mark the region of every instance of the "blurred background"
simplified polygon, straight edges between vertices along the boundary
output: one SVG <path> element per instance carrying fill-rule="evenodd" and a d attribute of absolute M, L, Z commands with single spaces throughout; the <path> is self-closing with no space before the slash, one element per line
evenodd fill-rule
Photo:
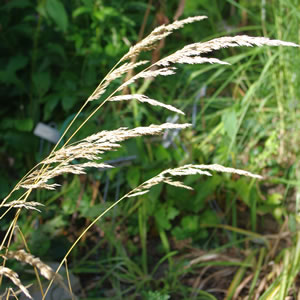
<path fill-rule="evenodd" d="M 168 122 L 193 123 L 193 128 L 180 132 L 166 132 L 163 137 L 149 137 L 127 141 L 119 151 L 105 154 L 104 159 L 117 167 L 109 172 L 93 170 L 86 175 L 61 177 L 58 182 L 63 186 L 54 192 L 38 190 L 31 199 L 45 204 L 41 213 L 22 214 L 19 222 L 32 253 L 45 261 L 59 261 L 86 226 L 108 206 L 138 184 L 166 169 L 187 163 L 207 164 L 214 163 L 247 170 L 265 176 L 265 180 L 259 182 L 233 175 L 214 174 L 210 179 L 197 176 L 186 178 L 185 182 L 193 187 L 194 191 L 181 190 L 174 187 L 157 186 L 148 194 L 126 201 L 118 206 L 92 229 L 72 253 L 69 260 L 70 270 L 81 282 L 80 299 L 240 299 L 255 297 L 259 282 L 268 275 L 273 274 L 261 289 L 259 296 L 266 295 L 278 286 L 277 276 L 267 264 L 272 260 L 282 266 L 290 266 L 298 252 L 297 225 L 299 221 L 299 128 L 300 62 L 299 49 L 258 47 L 222 49 L 212 55 L 229 62 L 230 66 L 216 65 L 180 66 L 176 75 L 131 87 L 131 92 L 142 91 L 151 98 L 173 105 L 187 114 L 180 117 L 163 110 L 130 102 L 104 106 L 75 138 L 79 139 L 98 131 Z M 160 43 L 157 49 L 140 57 L 155 61 L 189 43 L 204 41 L 221 36 L 245 34 L 285 40 L 300 44 L 300 4 L 298 0 L 226 0 L 160 0 L 137 1 L 125 0 L 38 0 L 3 0 L 0 9 L 0 88 L 1 98 L 0 121 L 0 198 L 5 197 L 22 176 L 51 151 L 54 143 L 101 80 L 130 47 L 148 34 L 157 26 L 195 15 L 207 15 L 208 19 L 195 24 L 187 25 Z M 285 296 L 297 294 L 297 273 L 300 268 L 300 260 L 296 269 L 291 270 L 290 285 L 284 290 Z M 7 214 L 0 222 L 2 238 L 9 225 L 11 216 Z M 81 113 L 75 125 L 81 123 L 96 104 Z M 39 123 L 46 125 L 42 132 L 36 128 Z M 20 237 L 15 237 L 16 247 L 22 243 Z M 283 263 L 284 253 L 289 253 L 289 259 Z"/>

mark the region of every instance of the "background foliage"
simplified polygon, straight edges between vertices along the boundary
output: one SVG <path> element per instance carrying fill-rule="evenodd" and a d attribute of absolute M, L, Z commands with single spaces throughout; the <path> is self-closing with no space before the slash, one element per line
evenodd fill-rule
<path fill-rule="evenodd" d="M 48 261 L 58 261 L 85 226 L 111 203 L 126 191 L 164 169 L 184 163 L 218 163 L 259 173 L 268 178 L 260 184 L 244 178 L 215 175 L 211 178 L 186 178 L 187 183 L 196 188 L 191 192 L 169 187 L 156 187 L 147 195 L 120 205 L 89 234 L 73 254 L 71 265 L 73 272 L 80 277 L 85 297 L 145 297 L 142 299 L 174 299 L 190 295 L 196 277 L 193 264 L 186 272 L 177 256 L 185 254 L 196 258 L 202 250 L 230 248 L 234 252 L 260 245 L 266 234 L 276 233 L 283 227 L 293 233 L 297 228 L 299 200 L 298 166 L 299 142 L 298 127 L 300 83 L 298 49 L 284 49 L 250 48 L 219 51 L 219 55 L 228 59 L 232 66 L 186 66 L 177 76 L 134 87 L 132 93 L 142 89 L 151 97 L 173 104 L 187 113 L 180 121 L 193 122 L 193 129 L 183 133 L 170 132 L 161 139 L 146 138 L 128 142 L 121 150 L 105 156 L 105 160 L 112 162 L 119 167 L 108 173 L 93 172 L 86 176 L 61 178 L 62 188 L 58 193 L 41 191 L 34 196 L 46 205 L 41 214 L 28 214 L 22 221 L 32 253 Z M 76 1 L 42 0 L 36 2 L 24 0 L 6 0 L 0 9 L 0 88 L 2 99 L 0 114 L 0 196 L 4 197 L 19 178 L 50 151 L 52 144 L 33 135 L 33 130 L 38 122 L 46 123 L 62 132 L 90 93 L 114 64 L 139 38 L 139 33 L 145 36 L 153 27 L 172 20 L 184 1 L 128 1 L 80 0 Z M 299 43 L 299 4 L 296 0 L 282 1 L 203 1 L 186 1 L 181 17 L 196 15 L 208 15 L 208 20 L 195 26 L 188 26 L 160 45 L 160 51 L 153 52 L 150 58 L 154 60 L 187 43 L 210 39 L 218 36 L 236 34 L 261 35 Z M 78 138 L 103 129 L 115 129 L 121 126 L 131 127 L 169 120 L 166 112 L 133 104 L 106 106 L 82 131 Z M 218 297 L 218 292 L 209 294 L 199 291 L 198 295 L 211 299 L 209 295 Z M 1 231 L 6 231 L 6 217 L 1 221 Z M 248 237 L 257 238 L 250 245 Z M 230 281 L 223 284 L 228 288 Z"/>

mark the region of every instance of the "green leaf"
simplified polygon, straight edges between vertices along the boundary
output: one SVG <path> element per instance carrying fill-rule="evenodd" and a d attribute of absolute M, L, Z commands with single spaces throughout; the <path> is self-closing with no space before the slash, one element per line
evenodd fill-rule
<path fill-rule="evenodd" d="M 27 57 L 23 55 L 19 54 L 17 55 L 12 57 L 7 66 L 7 69 L 11 71 L 11 72 L 15 72 L 23 68 L 27 65 L 28 61 L 28 57 Z"/>
<path fill-rule="evenodd" d="M 37 140 L 35 136 L 31 133 L 28 133 L 24 131 L 22 133 L 17 131 L 8 131 L 3 134 L 3 140 L 7 146 L 8 146 L 16 151 L 20 151 L 20 145 L 22 145 L 22 153 L 28 153 L 32 154 L 33 150 L 36 146 L 36 142 Z"/>
<path fill-rule="evenodd" d="M 267 198 L 267 204 L 273 205 L 277 205 L 281 204 L 283 199 L 283 195 L 278 193 L 274 193 L 270 195 Z"/>
<path fill-rule="evenodd" d="M 20 131 L 28 132 L 32 130 L 33 128 L 33 120 L 29 118 L 25 119 L 23 119 L 15 120 L 14 123 L 16 129 Z"/>
<path fill-rule="evenodd" d="M 164 186 L 160 184 L 152 187 L 147 195 L 147 196 L 149 200 L 152 199 L 158 199 L 161 193 L 163 187 Z"/>
<path fill-rule="evenodd" d="M 181 226 L 188 232 L 194 232 L 198 230 L 199 226 L 199 216 L 185 216 L 181 221 Z"/>
<path fill-rule="evenodd" d="M 18 84 L 18 80 L 16 72 L 19 70 L 23 69 L 28 63 L 28 58 L 22 55 L 19 54 L 12 57 L 7 64 L 5 70 L 0 70 L 0 82 L 2 82 L 8 84 L 13 84 L 17 85 Z"/>
<path fill-rule="evenodd" d="M 62 215 L 59 215 L 48 221 L 43 225 L 42 230 L 42 231 L 46 232 L 50 234 L 54 234 L 56 230 L 60 229 L 67 225 L 67 221 L 64 219 Z"/>
<path fill-rule="evenodd" d="M 207 210 L 200 215 L 200 219 L 202 224 L 211 225 L 219 224 L 219 219 L 214 211 Z"/>
<path fill-rule="evenodd" d="M 137 187 L 138 184 L 140 179 L 140 171 L 138 167 L 131 167 L 128 171 L 126 177 L 128 183 L 131 188 L 133 188 Z"/>
<path fill-rule="evenodd" d="M 112 44 L 107 44 L 105 48 L 105 53 L 109 56 L 115 57 L 113 56 L 117 55 L 118 51 L 118 49 Z"/>
<path fill-rule="evenodd" d="M 225 130 L 229 137 L 233 139 L 235 137 L 238 125 L 238 121 L 237 119 L 236 112 L 233 110 L 229 110 L 222 116 L 222 120 L 224 127 Z"/>
<path fill-rule="evenodd" d="M 7 178 L 4 173 L 1 174 L 0 187 L 0 198 L 4 198 L 9 192 L 11 188 L 11 179 Z"/>
<path fill-rule="evenodd" d="M 249 183 L 246 178 L 241 178 L 236 181 L 231 183 L 232 187 L 236 190 L 238 194 L 244 202 L 245 204 L 250 205 L 250 199 L 249 201 L 250 196 L 250 192 Z"/>
<path fill-rule="evenodd" d="M 74 108 L 75 103 L 77 102 L 77 98 L 73 96 L 72 96 L 67 95 L 63 96 L 62 100 L 62 104 L 64 111 L 68 112 L 73 106 Z"/>
<path fill-rule="evenodd" d="M 155 157 L 157 161 L 171 161 L 171 156 L 169 151 L 161 145 L 160 145 L 156 147 L 154 151 Z"/>
<path fill-rule="evenodd" d="M 190 212 L 194 212 L 194 200 L 195 202 L 194 195 L 194 191 L 187 190 L 172 186 L 167 185 L 166 188 L 168 199 L 172 201 L 176 206 L 180 210 L 188 211 Z"/>
<path fill-rule="evenodd" d="M 176 226 L 172 231 L 172 235 L 174 235 L 176 239 L 180 240 L 188 238 L 192 238 L 195 240 L 203 239 L 207 238 L 209 232 L 205 229 L 200 227 L 201 223 L 210 224 L 217 224 L 220 222 L 214 212 L 206 211 L 203 214 L 195 216 L 196 215 L 189 215 L 182 218 L 180 226 Z"/>
<path fill-rule="evenodd" d="M 55 43 L 48 43 L 47 47 L 49 51 L 50 52 L 58 56 L 60 56 L 58 57 L 64 59 L 66 58 L 66 54 L 63 46 L 59 44 Z"/>
<path fill-rule="evenodd" d="M 80 208 L 80 213 L 83 217 L 92 219 L 95 218 L 105 211 L 108 208 L 112 205 L 112 202 L 107 202 L 98 204 L 92 206 L 81 203 Z"/>
<path fill-rule="evenodd" d="M 51 94 L 43 98 L 44 101 L 45 99 L 44 114 L 44 121 L 48 121 L 49 120 L 51 116 L 53 111 L 57 105 L 59 101 L 59 95 L 55 94 Z"/>
<path fill-rule="evenodd" d="M 165 208 L 161 206 L 161 207 L 157 208 L 159 209 L 155 212 L 155 218 L 157 225 L 160 230 L 169 230 L 171 227 L 171 225 L 167 217 Z"/>
<path fill-rule="evenodd" d="M 33 230 L 30 242 L 30 249 L 34 254 L 39 256 L 43 256 L 48 253 L 49 249 L 51 245 L 51 242 L 49 238 L 49 234 L 46 232 L 42 230 Z"/>
<path fill-rule="evenodd" d="M 11 0 L 13 1 L 9 1 L 4 7 L 5 8 L 8 10 L 14 9 L 17 8 L 24 9 L 24 8 L 32 6 L 32 3 L 28 0 Z"/>
<path fill-rule="evenodd" d="M 58 0 L 47 0 L 46 5 L 46 10 L 48 14 L 53 20 L 57 25 L 61 31 L 65 32 L 67 30 L 68 24 L 68 17 L 65 9 L 62 3 Z"/>
<path fill-rule="evenodd" d="M 175 217 L 179 215 L 179 209 L 178 211 L 175 207 L 171 206 L 169 207 L 168 208 L 167 213 L 167 217 L 169 220 L 173 220 Z"/>
<path fill-rule="evenodd" d="M 217 175 L 218 174 L 214 174 L 214 176 L 202 181 L 201 182 L 195 189 L 197 192 L 195 198 L 194 196 L 194 200 L 193 207 L 195 212 L 198 212 L 205 207 L 205 200 L 206 200 L 208 196 L 212 195 L 216 190 L 218 186 L 219 185 L 220 185 L 222 181 L 222 177 Z"/>
<path fill-rule="evenodd" d="M 50 75 L 49 72 L 39 72 L 41 73 L 37 73 L 33 74 L 33 81 L 35 88 L 35 90 L 39 96 L 39 97 L 43 97 L 46 94 L 50 87 L 51 81 Z"/>
<path fill-rule="evenodd" d="M 149 291 L 145 293 L 144 294 L 144 299 L 149 300 L 166 300 L 170 299 L 170 296 L 162 293 L 159 291 Z"/>
<path fill-rule="evenodd" d="M 167 230 L 171 229 L 171 224 L 169 221 L 174 219 L 179 213 L 179 211 L 175 208 L 172 206 L 167 206 L 159 206 L 158 209 L 156 209 L 154 217 L 155 217 L 157 224 L 160 230 Z"/>
<path fill-rule="evenodd" d="M 91 12 L 91 8 L 84 6 L 80 7 L 79 7 L 74 10 L 72 14 L 72 17 L 75 18 L 76 18 L 82 14 L 88 13 L 89 15 L 92 11 Z"/>
<path fill-rule="evenodd" d="M 15 119 L 11 118 L 5 118 L 1 120 L 0 125 L 1 129 L 4 130 L 15 128 Z"/>
<path fill-rule="evenodd" d="M 102 7 L 102 9 L 94 12 L 94 15 L 99 21 L 104 22 L 110 17 L 119 17 L 120 15 L 120 14 L 115 8 L 111 7 Z"/>
<path fill-rule="evenodd" d="M 78 209 L 77 204 L 75 199 L 78 199 L 78 194 L 79 196 L 81 188 L 80 183 L 80 181 L 78 177 L 75 177 L 72 185 L 72 189 L 65 195 L 64 200 L 62 203 L 61 209 L 62 209 L 61 213 L 66 215 L 70 215 L 74 213 Z"/>

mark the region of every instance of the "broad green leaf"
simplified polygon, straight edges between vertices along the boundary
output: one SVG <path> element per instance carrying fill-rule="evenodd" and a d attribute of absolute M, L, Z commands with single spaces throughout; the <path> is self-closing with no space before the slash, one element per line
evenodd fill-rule
<path fill-rule="evenodd" d="M 267 203 L 271 205 L 278 205 L 282 203 L 283 195 L 278 193 L 274 193 L 270 195 L 267 198 Z"/>
<path fill-rule="evenodd" d="M 6 177 L 5 174 L 2 173 L 0 183 L 0 197 L 3 198 L 8 194 L 11 188 L 11 179 Z"/>
<path fill-rule="evenodd" d="M 107 44 L 107 46 L 105 48 L 105 53 L 110 56 L 114 57 L 118 52 L 118 49 L 112 44 Z"/>
<path fill-rule="evenodd" d="M 39 97 L 43 97 L 46 94 L 50 87 L 51 82 L 50 73 L 48 72 L 41 72 L 33 74 L 33 79 L 35 90 Z"/>
<path fill-rule="evenodd" d="M 64 59 L 66 58 L 66 54 L 63 46 L 59 44 L 55 43 L 49 43 L 47 46 L 47 47 L 51 53 L 56 54 L 58 56 L 60 56 L 60 58 Z"/>
<path fill-rule="evenodd" d="M 186 231 L 190 232 L 194 232 L 198 230 L 199 226 L 199 216 L 185 216 L 181 221 L 181 225 Z"/>
<path fill-rule="evenodd" d="M 11 72 L 15 72 L 23 68 L 27 65 L 28 61 L 28 57 L 27 57 L 23 55 L 19 54 L 20 55 L 13 56 L 10 60 L 7 66 L 7 70 L 10 70 Z"/>
<path fill-rule="evenodd" d="M 167 217 L 166 210 L 164 207 L 160 206 L 155 213 L 155 215 L 154 216 L 159 229 L 162 230 L 169 230 L 171 227 L 171 225 Z"/>
<path fill-rule="evenodd" d="M 168 197 L 168 200 L 172 201 L 176 207 L 180 210 L 192 212 L 196 211 L 195 210 L 194 204 L 195 198 L 195 192 L 193 191 L 188 190 L 168 185 L 167 184 L 166 189 Z"/>
<path fill-rule="evenodd" d="M 25 119 L 21 119 L 17 120 L 14 121 L 15 127 L 17 130 L 22 131 L 28 132 L 32 130 L 33 128 L 33 120 L 29 118 Z"/>
<path fill-rule="evenodd" d="M 200 223 L 202 220 L 200 216 L 196 216 L 190 215 L 182 218 L 181 222 L 181 226 L 177 226 L 171 231 L 173 236 L 177 239 L 180 240 L 190 238 L 192 238 L 196 240 L 202 239 L 207 237 L 208 233 L 209 232 L 205 229 L 201 229 L 200 227 Z"/>
<path fill-rule="evenodd" d="M 179 211 L 175 208 L 171 206 L 160 206 L 155 212 L 155 216 L 154 214 L 157 223 L 160 230 L 167 230 L 171 229 L 171 225 L 170 220 L 173 220 L 179 213 Z"/>
<path fill-rule="evenodd" d="M 105 21 L 109 18 L 108 17 L 120 16 L 120 14 L 115 8 L 111 7 L 103 7 L 102 9 L 94 12 L 94 16 L 100 21 Z"/>
<path fill-rule="evenodd" d="M 238 122 L 237 118 L 236 113 L 234 110 L 230 110 L 225 113 L 224 113 L 222 117 L 222 121 L 224 126 L 224 128 L 229 137 L 232 139 L 235 137 L 238 126 Z"/>
<path fill-rule="evenodd" d="M 205 210 L 200 216 L 200 220 L 202 224 L 210 225 L 219 224 L 219 220 L 215 212 L 210 210 Z"/>
<path fill-rule="evenodd" d="M 12 118 L 5 118 L 1 120 L 0 124 L 0 128 L 3 130 L 5 130 L 15 128 L 15 120 Z"/>
<path fill-rule="evenodd" d="M 13 1 L 8 1 L 6 5 L 3 7 L 9 10 L 17 8 L 24 9 L 24 8 L 32 6 L 32 2 L 31 2 L 28 0 L 11 0 Z"/>
<path fill-rule="evenodd" d="M 162 293 L 159 291 L 149 291 L 145 293 L 144 294 L 143 296 L 145 300 L 166 300 L 170 299 L 170 296 Z"/>
<path fill-rule="evenodd" d="M 236 190 L 238 194 L 244 202 L 245 204 L 250 205 L 250 199 L 249 201 L 250 195 L 250 191 L 249 184 L 248 180 L 244 178 L 243 178 L 238 179 L 238 180 L 231 183 L 232 187 Z"/>
<path fill-rule="evenodd" d="M 179 210 L 178 210 L 174 207 L 173 206 L 169 206 L 167 210 L 167 217 L 169 220 L 173 220 L 175 217 L 179 215 Z"/>
<path fill-rule="evenodd" d="M 43 225 L 42 229 L 44 232 L 51 233 L 53 234 L 56 230 L 61 228 L 67 225 L 67 221 L 64 219 L 62 215 L 58 215 L 60 216 L 57 216 L 48 221 Z"/>
<path fill-rule="evenodd" d="M 126 177 L 128 183 L 131 188 L 135 188 L 139 184 L 140 176 L 140 169 L 137 167 L 130 167 L 128 171 Z"/>
<path fill-rule="evenodd" d="M 73 11 L 72 16 L 74 18 L 75 18 L 81 15 L 82 14 L 89 13 L 90 15 L 91 11 L 91 8 L 84 6 L 82 6 L 77 8 Z"/>
<path fill-rule="evenodd" d="M 46 97 L 42 99 L 45 100 L 44 111 L 44 121 L 48 121 L 51 117 L 53 111 L 59 102 L 59 95 L 53 94 L 47 96 Z"/>
<path fill-rule="evenodd" d="M 212 195 L 216 190 L 218 186 L 222 181 L 222 177 L 215 174 L 211 177 L 201 181 L 196 187 L 195 189 L 197 193 L 196 194 L 194 198 L 194 200 L 193 207 L 195 212 L 198 212 L 205 207 L 205 200 L 206 200 L 208 196 Z"/>
<path fill-rule="evenodd" d="M 62 30 L 64 33 L 67 29 L 68 25 L 68 17 L 65 9 L 62 3 L 58 0 L 47 0 L 46 3 L 46 10 L 48 14 L 53 20 L 56 23 L 60 30 Z"/>
<path fill-rule="evenodd" d="M 17 85 L 18 83 L 18 79 L 16 74 L 16 70 L 17 71 L 24 68 L 28 63 L 28 58 L 22 55 L 18 54 L 18 55 L 13 56 L 9 61 L 7 65 L 5 70 L 0 70 L 0 82 L 2 82 L 8 84 L 13 84 Z"/>
<path fill-rule="evenodd" d="M 154 200 L 159 198 L 160 195 L 163 187 L 163 185 L 161 184 L 157 185 L 152 187 L 147 195 L 149 200 L 152 199 Z"/>
<path fill-rule="evenodd" d="M 171 161 L 172 157 L 171 159 L 170 151 L 169 151 L 161 145 L 160 145 L 158 146 L 154 149 L 154 151 L 155 157 L 157 161 Z"/>
<path fill-rule="evenodd" d="M 42 256 L 48 253 L 49 249 L 51 245 L 51 242 L 49 237 L 49 233 L 44 231 L 44 230 L 39 229 L 41 230 L 33 230 L 30 242 L 30 249 L 35 255 Z"/>
<path fill-rule="evenodd" d="M 2 137 L 4 142 L 7 146 L 16 151 L 20 151 L 20 145 L 22 145 L 22 153 L 28 153 L 32 154 L 33 150 L 36 146 L 36 142 L 37 140 L 35 136 L 31 133 L 23 131 L 21 133 L 15 130 L 14 131 L 10 130 L 6 132 L 2 135 Z"/>
<path fill-rule="evenodd" d="M 74 107 L 75 104 L 77 100 L 78 99 L 74 96 L 64 95 L 66 96 L 63 96 L 62 100 L 62 104 L 64 111 L 68 112 L 72 107 Z"/>
<path fill-rule="evenodd" d="M 104 202 L 106 203 L 102 203 L 94 205 L 92 207 L 89 205 L 81 203 L 80 208 L 79 206 L 81 216 L 85 217 L 86 218 L 91 218 L 91 219 L 95 218 L 105 211 L 108 208 L 112 205 L 112 202 Z"/>

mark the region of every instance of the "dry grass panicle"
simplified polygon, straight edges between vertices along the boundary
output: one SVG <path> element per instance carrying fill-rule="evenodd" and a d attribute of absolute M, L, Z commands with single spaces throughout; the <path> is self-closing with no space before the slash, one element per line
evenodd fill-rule
<path fill-rule="evenodd" d="M 30 299 L 32 299 L 31 295 L 30 295 L 28 290 L 27 289 L 21 282 L 17 273 L 8 268 L 1 266 L 0 267 L 0 275 L 9 278 L 13 283 L 16 286 Z"/>
<path fill-rule="evenodd" d="M 115 102 L 123 101 L 127 101 L 135 99 L 136 100 L 142 103 L 147 103 L 153 106 L 159 106 L 176 113 L 184 115 L 184 112 L 171 105 L 168 105 L 156 100 L 148 98 L 147 96 L 140 94 L 131 94 L 127 95 L 123 95 L 115 96 L 110 99 L 110 101 L 117 101 Z"/>
<path fill-rule="evenodd" d="M 232 168 L 228 168 L 217 164 L 211 165 L 185 165 L 177 168 L 164 170 L 163 172 L 145 182 L 127 194 L 127 197 L 133 197 L 148 193 L 150 188 L 158 184 L 163 183 L 187 189 L 193 189 L 189 186 L 187 186 L 183 183 L 179 181 L 174 181 L 172 177 L 177 176 L 200 175 L 212 176 L 212 174 L 204 170 L 209 170 L 214 171 L 242 175 L 258 179 L 262 179 L 262 176 L 246 171 Z"/>
<path fill-rule="evenodd" d="M 147 37 L 138 43 L 134 46 L 130 48 L 129 52 L 123 57 L 123 60 L 126 60 L 138 55 L 141 51 L 147 51 L 151 50 L 155 47 L 155 43 L 163 39 L 169 35 L 174 31 L 177 30 L 187 24 L 203 20 L 207 18 L 206 16 L 198 16 L 194 17 L 190 17 L 180 21 L 176 21 L 171 24 L 167 25 L 162 25 L 153 30 Z"/>
<path fill-rule="evenodd" d="M 21 208 L 24 208 L 28 210 L 34 210 L 40 212 L 42 212 L 35 206 L 45 206 L 41 203 L 40 203 L 32 201 L 27 201 L 27 202 L 23 200 L 15 200 L 8 203 L 0 204 L 0 208 L 3 207 Z"/>
<path fill-rule="evenodd" d="M 110 84 L 110 83 L 116 79 L 120 78 L 122 75 L 126 74 L 137 67 L 148 63 L 148 61 L 140 61 L 136 63 L 131 62 L 127 63 L 125 63 L 118 68 L 114 70 L 106 76 L 106 77 L 103 82 L 93 93 L 88 99 L 88 101 L 92 101 L 98 99 L 102 95 L 105 93 L 106 89 Z"/>
<path fill-rule="evenodd" d="M 103 131 L 92 135 L 76 143 L 76 144 L 64 147 L 56 151 L 49 157 L 43 161 L 44 165 L 49 165 L 40 175 L 40 170 L 35 171 L 29 175 L 22 182 L 19 186 L 22 188 L 29 189 L 43 188 L 48 189 L 55 189 L 59 184 L 48 184 L 47 182 L 51 179 L 63 174 L 69 173 L 77 175 L 86 173 L 86 168 L 92 168 L 107 169 L 112 168 L 112 166 L 104 163 L 98 163 L 93 161 L 101 159 L 100 155 L 107 151 L 113 151 L 120 147 L 119 143 L 128 139 L 148 135 L 155 135 L 162 134 L 165 129 L 183 129 L 189 127 L 191 124 L 176 124 L 167 123 L 160 125 L 151 125 L 147 127 L 138 127 L 133 129 L 121 128 L 111 131 Z M 73 160 L 84 159 L 88 162 L 74 164 Z M 147 100 L 148 101 L 153 104 L 152 99 Z M 56 163 L 58 165 L 52 165 Z"/>
<path fill-rule="evenodd" d="M 25 263 L 37 268 L 40 272 L 42 276 L 43 276 L 47 279 L 50 280 L 56 276 L 61 280 L 63 280 L 62 279 L 59 274 L 57 274 L 53 271 L 51 267 L 44 263 L 37 257 L 36 257 L 22 249 L 21 250 L 15 251 L 9 251 L 4 255 L 3 256 L 4 259 L 14 259 L 21 262 Z"/>

